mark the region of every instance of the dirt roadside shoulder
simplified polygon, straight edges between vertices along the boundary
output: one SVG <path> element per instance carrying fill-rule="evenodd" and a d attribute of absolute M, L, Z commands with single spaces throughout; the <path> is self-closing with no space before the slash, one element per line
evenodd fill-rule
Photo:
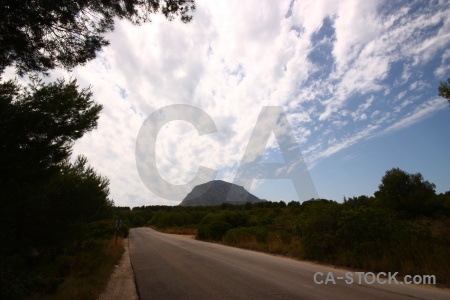
<path fill-rule="evenodd" d="M 135 285 L 134 274 L 131 264 L 129 254 L 129 249 L 128 238 L 123 240 L 125 251 L 121 259 L 114 272 L 111 276 L 109 280 L 106 288 L 104 292 L 99 296 L 98 300 L 121 300 L 125 299 L 130 300 L 139 300 L 136 289 Z"/>

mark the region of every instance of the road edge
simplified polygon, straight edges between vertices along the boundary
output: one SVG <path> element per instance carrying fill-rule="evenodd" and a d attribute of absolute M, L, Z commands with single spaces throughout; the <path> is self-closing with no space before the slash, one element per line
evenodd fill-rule
<path fill-rule="evenodd" d="M 124 252 L 119 262 L 115 267 L 113 274 L 109 277 L 108 283 L 105 289 L 102 293 L 98 298 L 98 300 L 121 300 L 125 299 L 130 300 L 139 300 L 140 298 L 137 291 L 134 270 L 132 266 L 129 251 L 129 239 L 127 238 L 123 240 L 124 246 Z"/>

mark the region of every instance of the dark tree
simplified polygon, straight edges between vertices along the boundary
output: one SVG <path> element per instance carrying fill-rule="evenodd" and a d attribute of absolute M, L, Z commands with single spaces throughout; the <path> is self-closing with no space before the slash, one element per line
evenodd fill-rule
<path fill-rule="evenodd" d="M 0 208 L 0 217 L 4 225 L 0 235 L 0 243 L 5 243 L 5 247 L 0 247 L 1 250 L 8 251 L 8 247 L 19 247 L 29 243 L 33 221 L 46 216 L 39 216 L 51 181 L 63 171 L 66 160 L 70 157 L 73 143 L 87 132 L 95 128 L 102 106 L 94 103 L 89 89 L 79 90 L 75 79 L 68 82 L 61 80 L 48 84 L 35 80 L 27 89 L 14 81 L 0 83 Z M 84 187 L 79 185 L 79 190 Z"/>
<path fill-rule="evenodd" d="M 394 168 L 386 172 L 386 173 L 382 178 L 382 182 L 379 186 L 379 190 L 375 194 L 376 198 L 380 200 L 385 207 L 418 215 L 419 214 L 427 214 L 431 204 L 436 196 L 435 191 L 435 185 L 425 180 L 420 173 L 410 174 L 398 168 Z"/>
<path fill-rule="evenodd" d="M 73 143 L 87 132 L 94 129 L 97 125 L 98 116 L 102 108 L 91 99 L 92 95 L 90 89 L 79 89 L 75 80 L 65 81 L 61 79 L 48 85 L 35 78 L 27 88 L 19 85 L 17 81 L 0 82 L 0 218 L 2 222 L 0 233 L 0 299 L 17 299 L 34 289 L 39 289 L 40 283 L 56 275 L 36 276 L 37 268 L 53 263 L 52 259 L 66 247 L 85 235 L 91 223 L 111 216 L 112 201 L 108 197 L 108 179 L 97 174 L 87 163 L 86 158 L 80 157 L 72 165 L 68 160 L 71 155 Z"/>
<path fill-rule="evenodd" d="M 34 204 L 35 209 L 33 213 L 35 217 L 31 217 L 28 230 L 33 232 L 31 243 L 40 247 L 59 246 L 63 246 L 67 243 L 81 236 L 87 224 L 96 221 L 111 217 L 112 211 L 113 201 L 108 199 L 109 193 L 109 179 L 100 175 L 91 167 L 87 163 L 87 159 L 83 156 L 79 156 L 73 164 L 67 161 L 61 164 L 61 171 L 53 176 L 46 186 L 44 192 L 37 203 Z"/>
<path fill-rule="evenodd" d="M 79 92 L 76 80 L 72 80 L 67 83 L 61 79 L 47 85 L 35 78 L 29 88 L 21 87 L 16 81 L 10 81 L 0 84 L 0 141 L 0 164 L 2 171 L 0 177 L 0 184 L 13 184 L 34 172 L 40 178 L 53 169 L 60 163 L 70 157 L 73 142 L 83 136 L 85 132 L 93 130 L 97 125 L 98 116 L 103 106 L 94 103 L 90 89 L 83 89 Z"/>
<path fill-rule="evenodd" d="M 136 24 L 141 24 L 149 21 L 152 14 L 160 12 L 168 19 L 180 18 L 184 22 L 188 22 L 193 18 L 190 14 L 195 8 L 194 0 L 52 0 L 2 0 L 0 12 L 0 75 L 7 66 L 15 65 L 18 74 L 22 75 L 27 72 L 45 72 L 56 67 L 70 69 L 95 58 L 96 52 L 109 43 L 104 34 L 113 30 L 115 19 L 126 19 Z"/>
<path fill-rule="evenodd" d="M 438 89 L 439 90 L 439 94 L 438 95 L 447 99 L 450 106 L 450 77 L 449 79 L 448 77 L 447 82 L 443 81 L 440 82 L 440 85 Z"/>

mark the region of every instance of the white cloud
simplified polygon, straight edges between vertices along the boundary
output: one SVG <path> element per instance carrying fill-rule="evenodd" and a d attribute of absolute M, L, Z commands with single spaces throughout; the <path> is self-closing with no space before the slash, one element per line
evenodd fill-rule
<path fill-rule="evenodd" d="M 435 69 L 434 73 L 435 77 L 436 77 L 442 80 L 446 75 L 450 73 L 450 49 L 448 49 L 442 54 L 441 59 L 441 65 Z"/>
<path fill-rule="evenodd" d="M 407 92 L 406 90 L 401 92 L 397 95 L 397 99 L 400 100 L 406 95 L 408 91 Z"/>
<path fill-rule="evenodd" d="M 317 160 L 328 157 L 336 153 L 353 145 L 359 141 L 369 138 L 374 135 L 372 134 L 380 127 L 377 125 L 370 125 L 364 129 L 351 135 L 352 136 L 346 136 L 340 139 L 332 139 L 328 142 L 331 145 L 322 151 L 317 151 L 313 156 L 312 160 L 312 164 L 317 163 Z"/>
<path fill-rule="evenodd" d="M 117 205 L 177 204 L 156 196 L 145 187 L 137 173 L 134 153 L 137 135 L 145 118 L 154 111 L 167 105 L 184 103 L 198 107 L 210 115 L 218 129 L 217 133 L 199 137 L 192 125 L 181 122 L 172 122 L 159 133 L 157 145 L 158 167 L 163 178 L 172 183 L 181 184 L 190 180 L 200 165 L 219 170 L 220 176 L 230 182 L 246 148 L 262 106 L 283 106 L 310 168 L 323 159 L 366 139 L 406 127 L 425 118 L 441 107 L 436 99 L 429 100 L 428 91 L 437 89 L 423 71 L 438 54 L 441 61 L 432 71 L 436 77 L 442 78 L 448 70 L 449 50 L 444 49 L 450 44 L 449 25 L 450 6 L 445 4 L 424 5 L 421 10 L 416 8 L 417 3 L 404 2 L 400 4 L 381 1 L 295 1 L 289 14 L 290 1 L 201 1 L 196 3 L 197 9 L 191 23 L 169 22 L 160 16 L 155 16 L 152 23 L 137 27 L 123 21 L 117 23 L 115 31 L 108 36 L 112 44 L 100 52 L 97 59 L 73 71 L 82 86 L 93 84 L 94 98 L 105 106 L 97 128 L 75 144 L 74 154 L 86 153 L 91 164 L 111 179 L 111 194 Z M 50 78 L 67 74 L 57 69 Z M 412 90 L 417 99 L 409 97 L 408 90 Z M 275 146 L 271 139 L 268 146 Z"/>
<path fill-rule="evenodd" d="M 397 121 L 393 124 L 382 131 L 381 134 L 389 133 L 404 128 L 413 124 L 425 118 L 439 110 L 443 109 L 447 107 L 442 99 L 438 98 L 433 98 L 424 103 L 417 107 L 411 112 L 404 117 Z"/>

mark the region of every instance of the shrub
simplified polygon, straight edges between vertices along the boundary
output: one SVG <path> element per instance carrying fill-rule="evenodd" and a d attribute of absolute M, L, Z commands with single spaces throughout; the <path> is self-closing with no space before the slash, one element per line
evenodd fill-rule
<path fill-rule="evenodd" d="M 237 228 L 228 230 L 224 237 L 224 242 L 231 245 L 236 245 L 238 246 L 249 242 L 250 241 L 261 243 L 261 244 L 266 243 L 268 235 L 268 231 L 263 227 L 241 227 Z"/>
<path fill-rule="evenodd" d="M 115 233 L 114 225 L 114 221 L 112 220 L 102 220 L 100 221 L 93 222 L 89 224 L 88 225 L 87 235 L 89 238 L 98 239 L 107 239 L 112 237 Z"/>
<path fill-rule="evenodd" d="M 336 232 L 338 228 L 338 224 L 341 208 L 340 204 L 332 201 L 324 201 L 308 201 L 304 210 L 300 217 L 300 232 L 302 239 L 302 245 L 306 258 L 311 259 L 315 259 L 325 261 L 330 261 L 336 252 L 338 242 L 336 238 Z"/>

